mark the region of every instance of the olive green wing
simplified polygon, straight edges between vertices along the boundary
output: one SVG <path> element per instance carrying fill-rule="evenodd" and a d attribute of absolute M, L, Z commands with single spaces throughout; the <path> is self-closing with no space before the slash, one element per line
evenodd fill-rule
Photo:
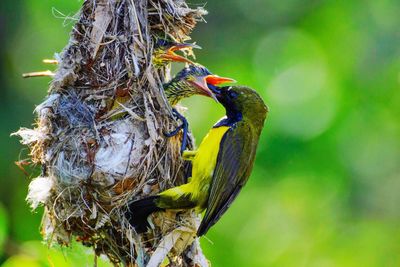
<path fill-rule="evenodd" d="M 245 125 L 240 126 L 232 128 L 226 132 L 221 142 L 216 165 L 213 175 L 207 207 L 207 209 L 197 233 L 200 236 L 205 234 L 210 227 L 214 225 L 230 206 L 248 179 L 253 164 L 256 145 L 252 143 L 258 141 L 253 139 L 253 134 L 249 127 Z"/>

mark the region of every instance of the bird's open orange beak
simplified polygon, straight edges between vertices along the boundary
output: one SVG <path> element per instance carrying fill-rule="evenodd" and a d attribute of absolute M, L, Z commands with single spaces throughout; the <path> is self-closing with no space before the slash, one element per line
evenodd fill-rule
<path fill-rule="evenodd" d="M 212 85 L 217 86 L 224 83 L 236 83 L 236 80 L 229 78 L 225 77 L 221 77 L 217 75 L 209 75 L 205 77 L 205 80 L 207 84 L 211 84 Z"/>
<path fill-rule="evenodd" d="M 201 94 L 212 98 L 218 102 L 218 101 L 214 93 L 209 89 L 208 84 L 215 86 L 219 85 L 223 83 L 233 83 L 237 82 L 233 79 L 224 77 L 221 77 L 217 75 L 209 75 L 205 76 L 200 76 L 191 81 L 191 83 L 201 90 L 199 90 L 200 95 Z"/>
<path fill-rule="evenodd" d="M 191 49 L 195 48 L 197 49 L 201 49 L 201 47 L 197 45 L 193 44 L 185 43 L 178 44 L 178 43 L 168 49 L 166 53 L 162 55 L 163 58 L 174 62 L 182 62 L 191 64 L 195 64 L 193 62 L 185 57 L 179 55 L 174 52 L 177 51 L 185 49 Z"/>

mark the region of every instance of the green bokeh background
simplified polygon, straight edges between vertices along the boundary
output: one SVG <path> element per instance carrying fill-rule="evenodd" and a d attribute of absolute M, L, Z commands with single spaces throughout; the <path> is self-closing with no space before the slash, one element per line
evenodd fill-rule
<path fill-rule="evenodd" d="M 400 71 L 400 2 L 396 0 L 358 0 L 348 1 L 326 0 L 214 0 L 205 5 L 210 13 L 194 32 L 193 39 L 204 48 L 197 52 L 197 60 L 218 75 L 232 77 L 241 83 L 256 88 L 269 106 L 271 111 L 263 132 L 252 177 L 232 207 L 202 241 L 204 250 L 214 266 L 302 266 L 307 267 L 400 266 L 400 95 L 399 91 Z M 26 155 L 17 139 L 8 137 L 21 126 L 31 126 L 34 117 L 31 110 L 45 98 L 49 80 L 42 78 L 26 80 L 21 79 L 21 73 L 49 68 L 40 61 L 60 51 L 68 41 L 68 34 L 74 22 L 64 17 L 75 14 L 82 2 L 77 0 L 2 0 L 0 6 L 0 152 L 0 265 L 8 266 L 92 266 L 93 256 L 77 244 L 71 249 L 59 249 L 48 251 L 40 242 L 39 226 L 42 210 L 32 214 L 24 200 L 29 179 L 12 163 Z M 189 109 L 187 115 L 198 142 L 215 121 L 223 115 L 223 110 L 214 102 L 198 96 L 183 102 Z M 109 266 L 104 261 L 99 266 Z"/>

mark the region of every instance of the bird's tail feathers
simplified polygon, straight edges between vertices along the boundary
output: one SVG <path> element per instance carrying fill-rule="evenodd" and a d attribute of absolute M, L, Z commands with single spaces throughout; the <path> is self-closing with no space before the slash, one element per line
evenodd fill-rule
<path fill-rule="evenodd" d="M 140 200 L 135 201 L 129 204 L 128 211 L 126 214 L 126 216 L 129 222 L 135 229 L 137 233 L 141 233 L 146 232 L 148 227 L 150 226 L 147 220 L 148 217 L 151 213 L 164 210 L 164 209 L 157 207 L 156 202 L 161 196 L 151 196 Z"/>

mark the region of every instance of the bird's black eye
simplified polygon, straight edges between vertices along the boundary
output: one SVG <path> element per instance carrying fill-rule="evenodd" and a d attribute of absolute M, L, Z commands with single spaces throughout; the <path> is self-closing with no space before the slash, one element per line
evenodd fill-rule
<path fill-rule="evenodd" d="M 232 90 L 229 90 L 228 94 L 231 99 L 234 99 L 238 97 L 238 93 Z"/>

